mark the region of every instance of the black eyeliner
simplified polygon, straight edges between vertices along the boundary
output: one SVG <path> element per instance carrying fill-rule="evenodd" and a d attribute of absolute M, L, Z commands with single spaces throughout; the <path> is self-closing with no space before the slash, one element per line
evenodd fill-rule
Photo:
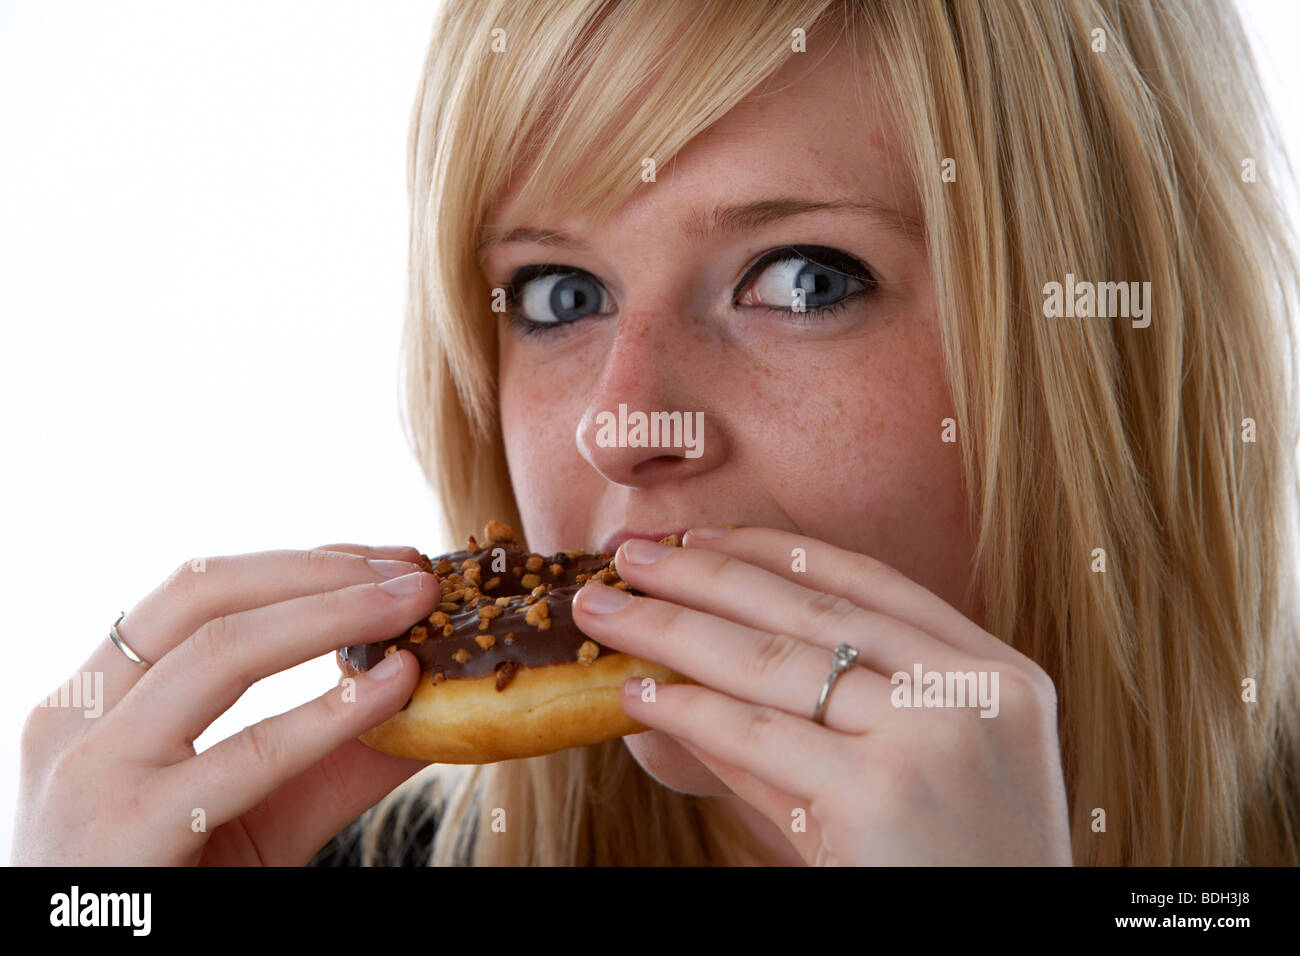
<path fill-rule="evenodd" d="M 790 245 L 771 250 L 765 253 L 747 269 L 732 294 L 732 305 L 737 306 L 736 300 L 753 279 L 772 263 L 793 259 L 803 259 L 864 283 L 870 288 L 874 288 L 877 280 L 868 268 L 857 259 L 837 249 L 814 245 Z"/>
<path fill-rule="evenodd" d="M 815 319 L 825 319 L 878 290 L 878 279 L 864 263 L 847 253 L 831 247 L 804 244 L 783 246 L 763 253 L 746 271 L 733 292 L 731 305 L 740 309 L 736 301 L 744 289 L 771 264 L 792 259 L 801 259 L 864 283 L 865 288 L 850 293 L 834 303 L 807 310 L 807 318 L 801 313 L 794 313 L 801 325 Z M 588 270 L 560 263 L 541 263 L 522 266 L 511 275 L 506 287 L 507 308 L 504 315 L 513 327 L 522 337 L 548 334 L 599 315 L 587 316 L 567 322 L 536 322 L 523 316 L 518 310 L 519 294 L 522 286 L 536 278 L 554 274 L 583 275 L 604 289 L 604 283 Z M 771 311 L 788 313 L 792 310 L 763 306 Z"/>
<path fill-rule="evenodd" d="M 515 301 L 520 287 L 527 282 L 543 276 L 558 273 L 574 273 L 586 276 L 604 287 L 598 278 L 586 270 L 577 267 L 556 263 L 542 263 L 522 266 L 512 274 L 507 284 L 507 295 L 510 301 Z"/>

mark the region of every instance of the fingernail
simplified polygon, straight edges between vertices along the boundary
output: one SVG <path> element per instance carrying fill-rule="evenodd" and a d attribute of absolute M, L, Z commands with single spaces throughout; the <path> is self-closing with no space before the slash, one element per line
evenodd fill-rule
<path fill-rule="evenodd" d="M 724 529 L 709 527 L 699 527 L 689 529 L 688 536 L 703 539 L 720 537 L 728 533 L 730 529 Z"/>
<path fill-rule="evenodd" d="M 645 539 L 631 538 L 624 542 L 622 547 L 627 560 L 634 564 L 650 564 L 659 561 L 674 549 L 661 543 Z"/>
<path fill-rule="evenodd" d="M 622 686 L 621 693 L 625 696 L 632 697 L 636 697 L 640 696 L 642 678 L 634 676 L 627 679 Z"/>
<path fill-rule="evenodd" d="M 633 596 L 620 589 L 599 583 L 586 585 L 579 591 L 579 597 L 585 610 L 597 614 L 612 613 L 620 609 L 633 599 Z"/>
<path fill-rule="evenodd" d="M 400 652 L 396 651 L 384 657 L 381 661 L 366 672 L 372 680 L 384 680 L 399 674 L 403 665 L 400 656 Z"/>
<path fill-rule="evenodd" d="M 379 584 L 379 588 L 393 595 L 407 595 L 423 589 L 423 580 L 426 573 L 418 571 L 398 577 L 392 578 Z"/>
<path fill-rule="evenodd" d="M 394 560 L 368 559 L 367 563 L 378 573 L 387 578 L 391 578 L 419 571 L 417 566 L 409 562 Z"/>

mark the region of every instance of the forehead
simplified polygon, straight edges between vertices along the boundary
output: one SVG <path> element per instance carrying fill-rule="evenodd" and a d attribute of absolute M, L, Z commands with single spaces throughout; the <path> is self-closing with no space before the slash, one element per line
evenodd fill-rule
<path fill-rule="evenodd" d="M 919 221 L 920 212 L 902 156 L 894 121 L 882 104 L 881 92 L 870 55 L 864 49 L 851 50 L 845 38 L 818 52 L 809 38 L 810 52 L 794 54 L 786 64 L 657 170 L 655 182 L 643 183 L 611 217 L 613 221 L 663 215 L 670 205 L 680 218 L 699 218 L 701 210 L 723 203 L 745 203 L 777 196 L 797 196 L 815 200 L 853 200 L 897 210 L 904 218 Z M 485 220 L 489 224 L 503 220 L 515 210 L 517 194 L 528 176 L 520 176 L 519 185 L 498 200 Z M 580 231 L 583 217 L 548 218 L 543 212 L 532 224 L 548 228 Z M 631 175 L 641 175 L 643 157 L 634 157 L 628 163 Z"/>

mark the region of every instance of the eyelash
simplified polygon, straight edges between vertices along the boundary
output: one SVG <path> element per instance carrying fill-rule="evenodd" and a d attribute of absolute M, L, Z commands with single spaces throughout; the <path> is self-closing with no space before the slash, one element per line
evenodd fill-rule
<path fill-rule="evenodd" d="M 803 327 L 809 327 L 834 315 L 863 298 L 868 298 L 876 292 L 879 283 L 869 268 L 855 258 L 839 250 L 823 246 L 798 245 L 781 247 L 762 254 L 744 274 L 731 298 L 733 307 L 749 309 L 762 309 L 789 317 L 801 317 L 792 321 Z M 763 306 L 737 306 L 735 301 L 772 264 L 799 258 L 832 270 L 863 283 L 864 288 L 851 292 L 833 304 L 807 309 L 803 314 L 787 308 Z M 576 325 L 588 318 L 599 318 L 603 315 L 592 315 L 566 322 L 541 323 L 525 318 L 518 310 L 519 296 L 523 286 L 534 279 L 554 274 L 578 274 L 587 276 L 602 286 L 598 279 L 586 270 L 561 264 L 542 264 L 520 267 L 505 286 L 506 318 L 522 337 L 552 334 L 559 330 Z"/>

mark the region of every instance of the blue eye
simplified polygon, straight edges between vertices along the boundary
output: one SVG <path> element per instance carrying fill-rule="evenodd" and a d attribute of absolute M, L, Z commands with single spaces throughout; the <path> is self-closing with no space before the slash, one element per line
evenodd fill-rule
<path fill-rule="evenodd" d="M 558 265 L 546 264 L 525 267 L 517 271 L 510 281 L 507 296 L 511 314 L 519 320 L 537 325 L 552 326 L 567 324 L 589 316 L 608 314 L 609 295 L 595 277 L 580 269 Z"/>
<path fill-rule="evenodd" d="M 816 246 L 789 246 L 766 253 L 748 270 L 739 285 L 735 305 L 741 307 L 763 307 L 786 312 L 821 312 L 825 314 L 847 300 L 874 290 L 876 281 L 867 268 L 851 256 L 834 249 Z"/>
<path fill-rule="evenodd" d="M 748 269 L 732 296 L 732 307 L 765 309 L 794 315 L 793 321 L 806 323 L 824 319 L 857 300 L 875 293 L 879 284 L 869 269 L 854 257 L 826 246 L 785 246 L 765 253 Z M 584 318 L 613 314 L 617 309 L 605 287 L 590 272 L 571 266 L 547 263 L 524 266 L 513 274 L 506 289 L 506 317 L 521 335 L 556 333 Z"/>

